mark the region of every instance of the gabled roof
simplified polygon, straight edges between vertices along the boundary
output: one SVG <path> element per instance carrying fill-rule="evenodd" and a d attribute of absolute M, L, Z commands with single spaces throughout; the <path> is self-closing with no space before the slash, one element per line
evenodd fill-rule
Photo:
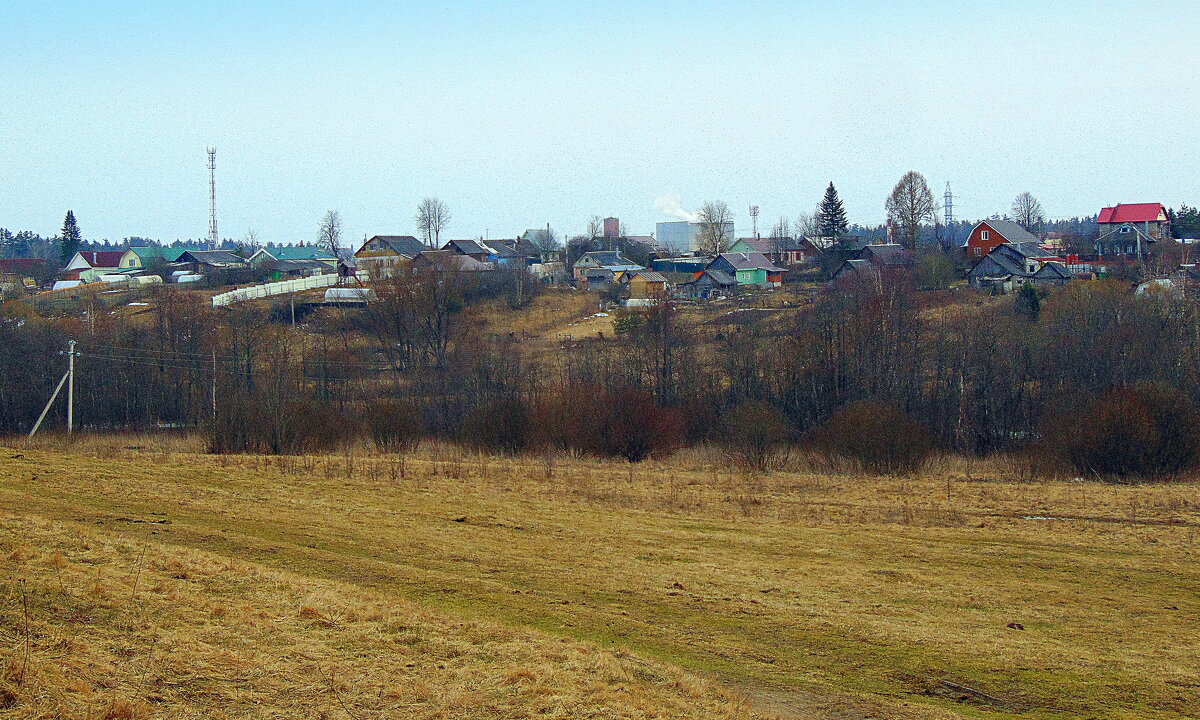
<path fill-rule="evenodd" d="M 855 259 L 868 260 L 872 259 L 885 265 L 892 266 L 908 266 L 915 263 L 915 258 L 912 252 L 900 244 L 876 244 L 868 245 L 859 250 Z"/>
<path fill-rule="evenodd" d="M 1037 243 L 1037 238 L 1029 232 L 1017 222 L 1010 220 L 1000 220 L 989 219 L 980 222 L 976 227 L 977 228 L 985 224 L 998 234 L 999 234 L 1004 241 L 1011 243 Z"/>
<path fill-rule="evenodd" d="M 642 266 L 638 265 L 622 255 L 619 251 L 591 251 L 583 254 L 576 262 L 577 263 L 586 259 L 597 264 L 599 267 L 629 269 L 641 269 Z"/>
<path fill-rule="evenodd" d="M 424 250 L 414 260 L 419 264 L 428 264 L 445 271 L 473 272 L 490 271 L 494 269 L 493 265 L 475 259 L 468 255 L 460 254 L 450 250 Z"/>
<path fill-rule="evenodd" d="M 245 259 L 229 251 L 190 250 L 181 254 L 174 262 L 185 263 L 191 262 L 209 265 L 238 265 L 245 264 Z"/>
<path fill-rule="evenodd" d="M 763 237 L 759 238 L 740 238 L 733 244 L 744 243 L 757 252 L 766 255 L 773 252 L 787 252 L 816 250 L 816 246 L 804 238 L 780 237 Z"/>
<path fill-rule="evenodd" d="M 325 262 L 313 259 L 279 259 L 266 262 L 263 266 L 270 269 L 274 269 L 280 271 L 303 270 L 323 270 L 332 273 L 333 269 Z"/>
<path fill-rule="evenodd" d="M 414 258 L 429 249 L 423 243 L 413 236 L 390 236 L 376 235 L 367 240 L 363 247 L 374 241 L 378 241 L 383 243 L 390 249 L 400 255 L 409 258 Z"/>
<path fill-rule="evenodd" d="M 1139 203 L 1137 204 L 1119 204 L 1113 207 L 1106 207 L 1101 210 L 1097 222 L 1101 224 L 1116 223 L 1157 222 L 1161 216 L 1166 217 L 1166 208 L 1160 203 Z"/>
<path fill-rule="evenodd" d="M 277 260 L 336 260 L 334 254 L 318 246 L 308 245 L 286 245 L 278 247 L 260 249 L 255 254 L 263 253 Z"/>
<path fill-rule="evenodd" d="M 878 269 L 871 261 L 863 259 L 851 259 L 844 262 L 831 277 L 830 283 L 839 279 L 850 275 L 857 276 L 861 273 L 863 277 L 878 277 Z"/>
<path fill-rule="evenodd" d="M 685 284 L 690 284 L 698 282 L 703 278 L 707 276 L 713 283 L 719 286 L 730 286 L 737 285 L 737 280 L 724 271 L 715 269 L 707 269 L 698 274 L 694 280 Z"/>
<path fill-rule="evenodd" d="M 658 272 L 650 270 L 638 270 L 629 272 L 629 278 L 631 281 L 633 277 L 639 277 L 648 282 L 667 282 L 667 278 L 662 274 Z"/>
<path fill-rule="evenodd" d="M 742 270 L 761 269 L 770 272 L 787 272 L 782 268 L 776 267 L 766 256 L 758 252 L 744 252 L 742 253 L 722 253 L 718 258 L 726 262 L 736 270 Z"/>
<path fill-rule="evenodd" d="M 150 260 L 157 259 L 161 259 L 167 262 L 175 262 L 184 252 L 188 251 L 184 248 L 171 248 L 159 246 L 140 246 L 138 247 L 131 247 L 125 252 L 132 252 L 143 264 Z"/>
<path fill-rule="evenodd" d="M 1052 257 L 1056 257 L 1054 253 L 1046 251 L 1036 240 L 1031 242 L 1013 243 L 1003 243 L 1000 247 L 1005 247 L 1005 251 L 1014 252 L 1026 258 L 1036 259 Z"/>
<path fill-rule="evenodd" d="M 31 272 L 45 267 L 48 263 L 45 259 L 37 258 L 11 258 L 7 259 L 0 259 L 0 273 L 11 273 L 13 274 Z"/>
<path fill-rule="evenodd" d="M 1071 279 L 1071 274 L 1064 265 L 1058 262 L 1047 262 L 1033 274 L 1033 277 L 1044 279 Z"/>
<path fill-rule="evenodd" d="M 481 240 L 450 240 L 443 246 L 442 250 L 454 250 L 465 255 L 477 255 L 494 256 L 498 258 L 520 257 L 519 253 L 514 249 L 499 242 L 492 243 Z"/>
<path fill-rule="evenodd" d="M 119 267 L 121 259 L 126 251 L 80 251 L 76 254 L 92 268 L 115 268 Z"/>

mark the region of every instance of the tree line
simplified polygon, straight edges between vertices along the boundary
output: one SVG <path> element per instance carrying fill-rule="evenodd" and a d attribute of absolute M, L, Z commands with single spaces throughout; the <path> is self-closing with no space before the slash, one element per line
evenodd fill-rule
<path fill-rule="evenodd" d="M 72 312 L 57 318 L 40 318 L 22 304 L 8 302 L 0 313 L 0 433 L 27 433 L 64 370 L 66 340 L 79 340 L 76 419 L 88 431 L 196 427 L 208 432 L 213 450 L 291 453 L 328 449 L 352 438 L 377 438 L 381 446 L 435 436 L 504 452 L 538 452 L 551 448 L 637 460 L 688 445 L 711 443 L 730 448 L 855 447 L 882 467 L 897 462 L 887 448 L 921 457 L 914 446 L 975 455 L 1057 448 L 1197 447 L 1191 399 L 1200 385 L 1200 318 L 1191 302 L 1167 295 L 1135 295 L 1117 281 L 1076 282 L 1046 294 L 1032 291 L 979 308 L 948 293 L 917 292 L 909 280 L 889 279 L 826 293 L 810 307 L 782 312 L 767 324 L 696 325 L 668 301 L 618 321 L 619 336 L 568 342 L 552 351 L 531 351 L 519 334 L 482 334 L 464 309 L 485 301 L 519 307 L 542 288 L 519 273 L 410 273 L 375 285 L 380 299 L 363 311 L 326 310 L 297 327 L 251 305 L 215 310 L 189 293 L 159 287 L 148 317 Z M 1113 467 L 1077 453 L 1073 460 L 1084 472 L 1109 473 Z M 1141 471 L 1159 473 L 1183 467 L 1159 453 Z M 860 447 L 868 434 L 875 447 Z"/>

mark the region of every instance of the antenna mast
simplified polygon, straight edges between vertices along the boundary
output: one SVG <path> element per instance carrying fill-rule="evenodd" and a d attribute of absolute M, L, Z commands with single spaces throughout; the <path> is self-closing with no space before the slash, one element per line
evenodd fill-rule
<path fill-rule="evenodd" d="M 753 229 L 752 236 L 757 239 L 758 237 L 757 223 L 759 214 L 759 206 L 755 205 L 749 207 L 749 213 L 752 219 Z"/>
<path fill-rule="evenodd" d="M 945 224 L 948 229 L 952 227 L 954 222 L 953 203 L 953 196 L 949 182 L 947 182 L 944 200 L 945 220 Z"/>
<path fill-rule="evenodd" d="M 210 173 L 210 207 L 209 230 L 209 250 L 216 250 L 219 243 L 215 205 L 215 164 L 216 148 L 207 148 L 208 159 L 208 163 L 207 167 Z"/>

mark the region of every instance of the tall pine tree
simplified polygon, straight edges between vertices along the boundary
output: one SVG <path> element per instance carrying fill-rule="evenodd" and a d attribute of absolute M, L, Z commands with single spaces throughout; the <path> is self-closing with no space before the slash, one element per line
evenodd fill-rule
<path fill-rule="evenodd" d="M 848 230 L 848 221 L 844 207 L 832 182 L 831 182 L 826 190 L 823 198 L 818 207 L 815 219 L 816 230 L 818 235 L 825 238 L 837 238 L 846 234 Z"/>
<path fill-rule="evenodd" d="M 72 210 L 68 210 L 66 214 L 61 232 L 59 252 L 60 256 L 60 267 L 65 268 L 79 248 L 81 243 L 81 233 Z"/>

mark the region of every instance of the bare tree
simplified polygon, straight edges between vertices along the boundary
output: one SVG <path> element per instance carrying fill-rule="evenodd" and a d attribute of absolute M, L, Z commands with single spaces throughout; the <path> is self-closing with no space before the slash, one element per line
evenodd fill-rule
<path fill-rule="evenodd" d="M 440 234 L 449 222 L 451 215 L 447 205 L 438 198 L 425 197 L 418 206 L 418 211 L 415 219 L 425 244 L 434 249 L 440 245 Z"/>
<path fill-rule="evenodd" d="M 806 238 L 812 238 L 817 236 L 817 227 L 816 218 L 814 213 L 800 212 L 792 225 L 792 229 L 795 233 L 797 237 Z"/>
<path fill-rule="evenodd" d="M 534 232 L 531 239 L 532 244 L 536 247 L 543 261 L 546 261 L 549 257 L 561 252 L 563 247 L 556 231 L 548 226 L 535 232 Z"/>
<path fill-rule="evenodd" d="M 1028 231 L 1037 232 L 1045 222 L 1045 215 L 1041 203 L 1027 190 L 1016 197 L 1011 208 L 1013 219 Z"/>
<path fill-rule="evenodd" d="M 317 241 L 319 246 L 328 250 L 336 257 L 341 257 L 342 223 L 339 211 L 333 210 L 328 210 L 321 222 Z"/>
<path fill-rule="evenodd" d="M 783 263 L 783 255 L 787 248 L 788 243 L 791 238 L 791 228 L 789 220 L 782 215 L 772 228 L 769 235 L 768 242 L 771 253 L 770 259 L 777 264 Z"/>
<path fill-rule="evenodd" d="M 700 226 L 697 241 L 700 249 L 703 253 L 715 256 L 727 251 L 733 240 L 733 214 L 726 202 L 717 200 L 704 203 L 696 213 L 697 221 Z"/>
<path fill-rule="evenodd" d="M 900 232 L 903 243 L 908 249 L 915 251 L 918 238 L 922 224 L 935 221 L 938 206 L 923 175 L 915 171 L 909 171 L 899 181 L 885 203 L 888 217 Z"/>
<path fill-rule="evenodd" d="M 584 234 L 588 239 L 593 241 L 602 236 L 603 236 L 603 223 L 599 216 L 593 215 L 589 220 Z"/>

